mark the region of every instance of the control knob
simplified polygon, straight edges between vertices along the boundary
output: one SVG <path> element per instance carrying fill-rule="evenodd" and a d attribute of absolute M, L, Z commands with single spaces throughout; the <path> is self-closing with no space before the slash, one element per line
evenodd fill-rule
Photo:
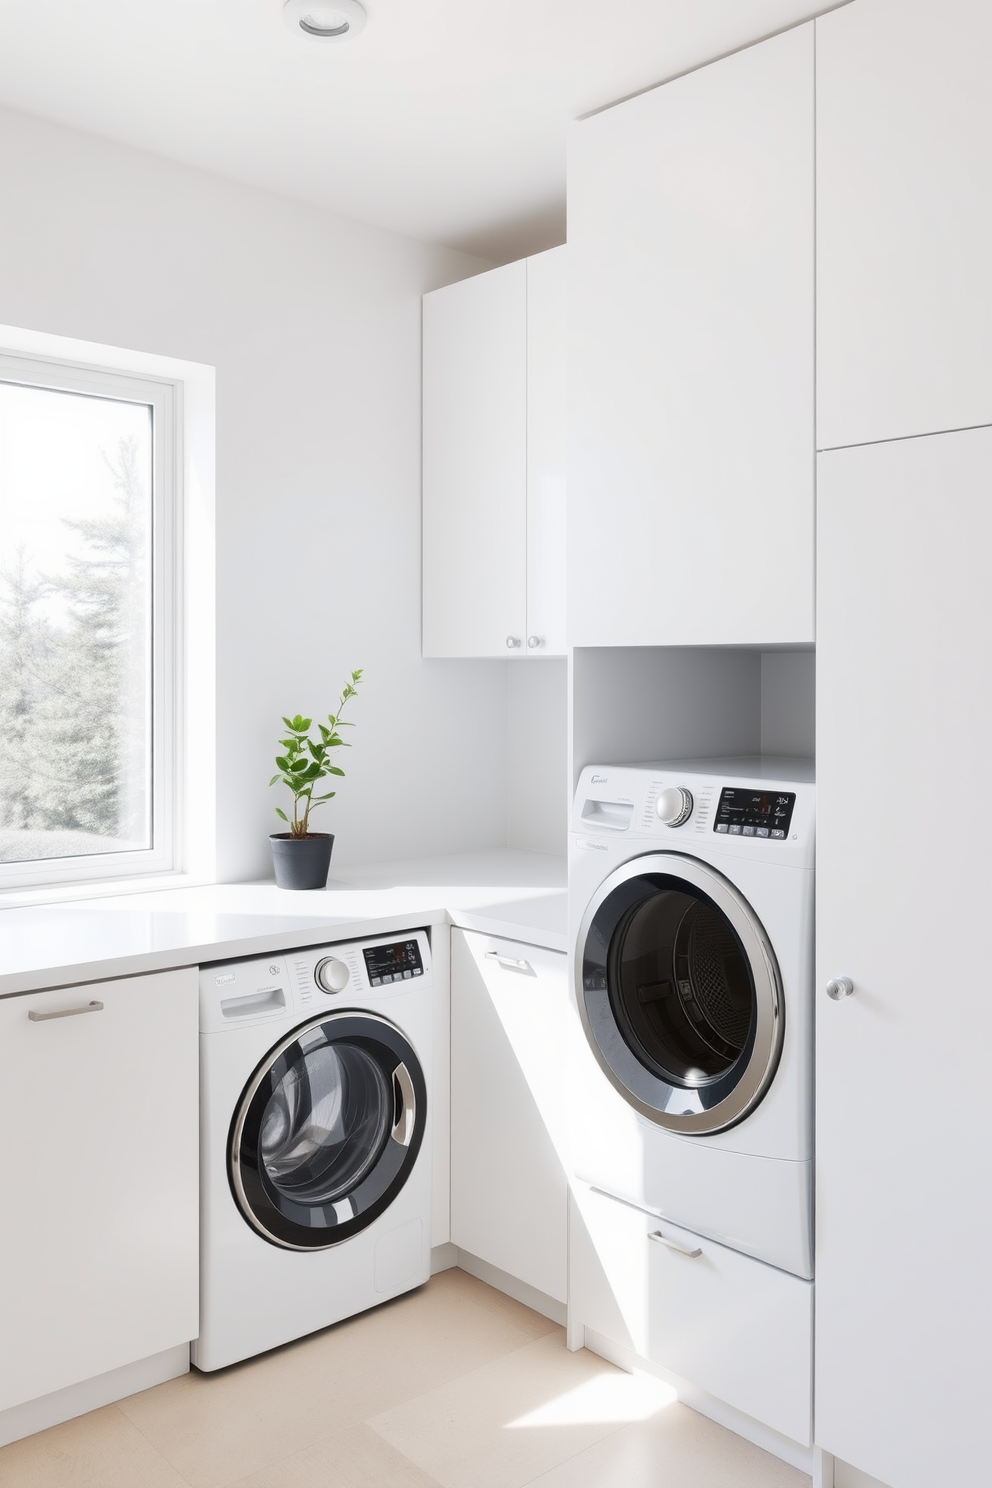
<path fill-rule="evenodd" d="M 320 961 L 315 968 L 315 980 L 318 986 L 325 992 L 331 994 L 341 992 L 350 983 L 350 970 L 344 962 L 332 957 L 327 957 Z"/>
<path fill-rule="evenodd" d="M 686 787 L 670 787 L 660 792 L 656 802 L 656 812 L 662 823 L 673 828 L 681 826 L 689 819 L 693 808 L 693 796 Z"/>

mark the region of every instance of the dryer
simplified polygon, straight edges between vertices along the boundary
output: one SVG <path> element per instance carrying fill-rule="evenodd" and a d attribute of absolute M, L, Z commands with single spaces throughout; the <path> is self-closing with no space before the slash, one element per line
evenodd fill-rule
<path fill-rule="evenodd" d="M 429 934 L 417 931 L 202 967 L 200 975 L 201 1117 L 201 1297 L 199 1337 L 192 1349 L 193 1364 L 209 1371 L 252 1356 L 366 1309 L 425 1282 L 430 1274 L 431 1219 L 430 1108 L 433 989 Z"/>
<path fill-rule="evenodd" d="M 575 1001 L 583 1034 L 573 1051 L 573 1166 L 580 1181 L 801 1278 L 812 1278 L 813 938 L 814 785 L 811 762 L 763 757 L 586 767 L 576 790 L 570 830 L 569 909 Z"/>

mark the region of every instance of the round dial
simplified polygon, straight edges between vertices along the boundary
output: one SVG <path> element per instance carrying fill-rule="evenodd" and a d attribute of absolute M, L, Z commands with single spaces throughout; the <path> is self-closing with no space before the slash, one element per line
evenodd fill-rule
<path fill-rule="evenodd" d="M 691 792 L 683 787 L 670 787 L 660 792 L 656 802 L 656 812 L 660 820 L 667 826 L 678 827 L 685 823 L 690 816 L 693 808 L 693 798 Z"/>
<path fill-rule="evenodd" d="M 315 981 L 322 990 L 328 993 L 337 993 L 343 990 L 350 982 L 350 970 L 344 962 L 332 957 L 327 957 L 319 962 L 315 970 Z"/>

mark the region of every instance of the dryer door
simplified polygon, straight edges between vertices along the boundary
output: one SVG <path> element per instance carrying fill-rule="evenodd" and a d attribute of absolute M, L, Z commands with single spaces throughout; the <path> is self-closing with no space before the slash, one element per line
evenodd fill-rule
<path fill-rule="evenodd" d="M 261 1236 L 275 1245 L 294 1250 L 322 1249 L 343 1241 L 370 1225 L 396 1197 L 411 1172 L 422 1143 L 426 1119 L 426 1088 L 422 1069 L 412 1046 L 391 1022 L 366 1012 L 342 1011 L 314 1019 L 293 1031 L 266 1055 L 243 1092 L 232 1123 L 228 1157 L 231 1186 L 240 1211 Z"/>
<path fill-rule="evenodd" d="M 695 859 L 660 852 L 638 858 L 611 873 L 589 905 L 577 940 L 575 969 L 579 1011 L 590 1046 L 609 1080 L 631 1105 L 661 1126 L 687 1135 L 717 1132 L 742 1120 L 761 1101 L 778 1065 L 784 1030 L 784 1006 L 779 972 L 769 940 L 751 907 L 724 877 Z"/>

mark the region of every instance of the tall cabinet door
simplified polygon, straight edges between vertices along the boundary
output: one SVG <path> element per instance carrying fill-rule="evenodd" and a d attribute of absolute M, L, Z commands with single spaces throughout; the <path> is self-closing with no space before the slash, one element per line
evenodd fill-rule
<path fill-rule="evenodd" d="M 526 624 L 527 261 L 521 261 L 431 293 L 424 297 L 423 524 L 424 571 L 423 654 L 428 657 L 507 656 L 509 636 L 522 649 Z"/>
<path fill-rule="evenodd" d="M 992 124 L 989 60 L 992 55 L 992 7 L 987 0 L 859 0 L 817 20 L 817 242 L 818 318 L 817 441 L 823 448 L 992 423 L 992 213 L 989 189 Z"/>
<path fill-rule="evenodd" d="M 818 495 L 818 667 L 816 1439 L 824 1448 L 894 1488 L 986 1482 L 992 1457 L 992 1265 L 992 1194 L 988 1057 L 992 1042 L 992 985 L 988 945 L 992 876 L 988 795 L 992 753 L 989 554 L 992 550 L 992 427 L 829 452 L 820 457 Z M 853 994 L 832 1001 L 826 984 L 842 977 L 853 981 Z"/>
<path fill-rule="evenodd" d="M 194 968 L 2 999 L 0 1003 L 0 1121 L 4 1133 L 2 1222 L 0 1236 L 0 1411 L 187 1343 L 198 1332 L 198 975 Z"/>
<path fill-rule="evenodd" d="M 814 65 L 811 23 L 688 74 L 573 126 L 568 170 L 569 340 L 569 640 L 579 646 L 807 642 L 813 634 L 813 395 Z"/>

